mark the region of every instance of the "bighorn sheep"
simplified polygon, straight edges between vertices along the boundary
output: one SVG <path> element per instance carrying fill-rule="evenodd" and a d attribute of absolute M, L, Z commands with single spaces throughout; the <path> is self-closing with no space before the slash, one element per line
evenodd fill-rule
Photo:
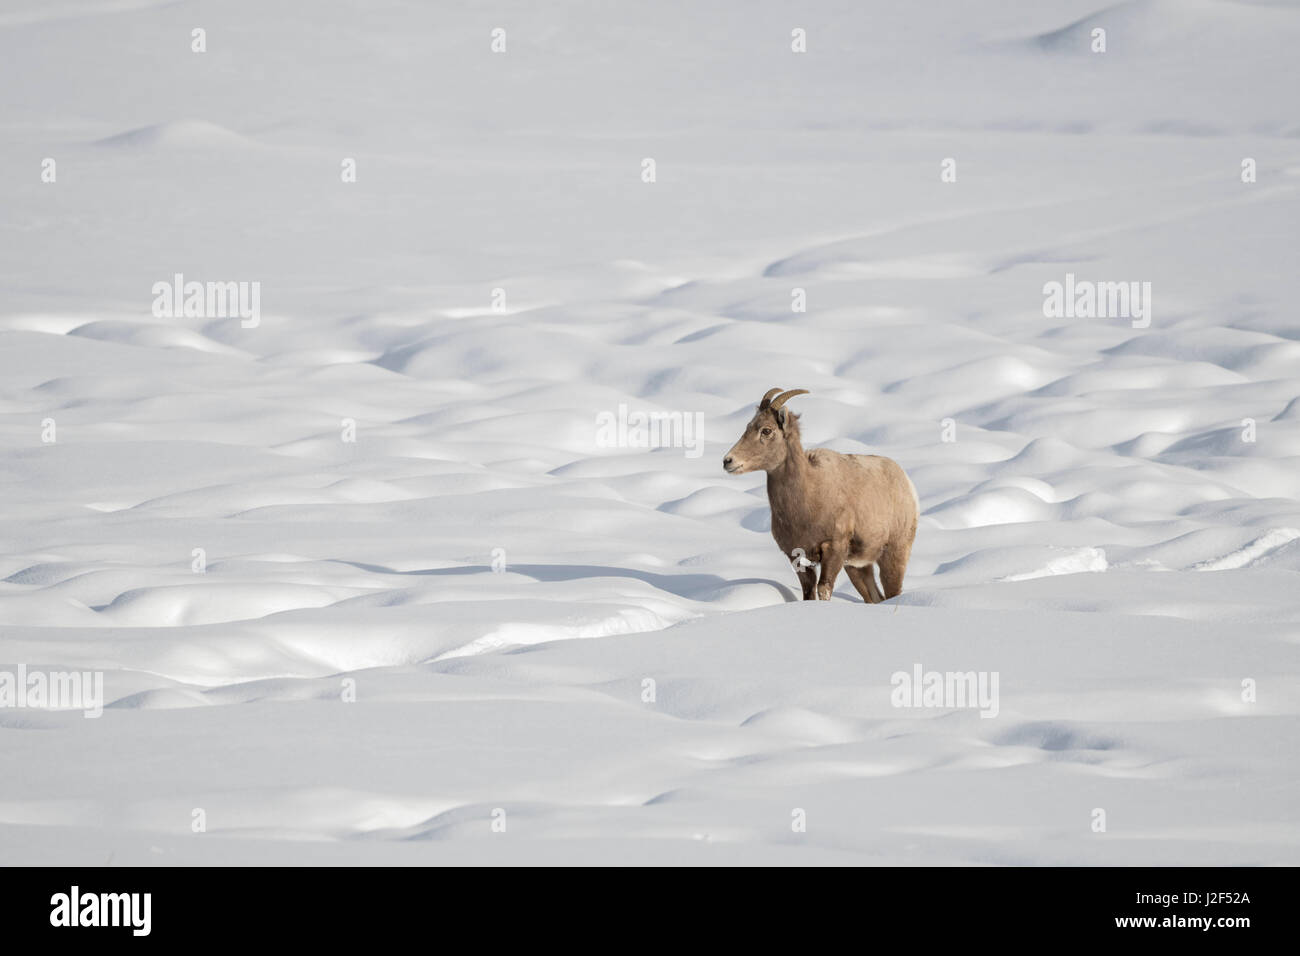
<path fill-rule="evenodd" d="M 841 567 L 867 603 L 876 603 L 900 594 L 919 518 L 919 504 L 914 486 L 901 467 L 891 459 L 873 455 L 846 455 L 822 447 L 805 452 L 800 441 L 799 416 L 784 410 L 788 399 L 808 392 L 805 388 L 785 391 L 775 387 L 766 393 L 740 439 L 723 458 L 723 468 L 732 475 L 760 469 L 766 472 L 772 536 L 796 568 L 805 600 L 830 600 Z M 880 585 L 875 580 L 872 564 L 879 569 Z M 820 563 L 820 581 L 811 565 Z"/>

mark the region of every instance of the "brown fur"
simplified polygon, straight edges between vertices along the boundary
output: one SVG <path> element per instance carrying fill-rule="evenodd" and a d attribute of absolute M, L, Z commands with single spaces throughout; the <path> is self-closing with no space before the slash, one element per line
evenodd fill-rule
<path fill-rule="evenodd" d="M 840 569 L 845 569 L 856 589 L 869 604 L 899 595 L 920 515 L 914 489 L 902 468 L 889 458 L 872 455 L 847 455 L 823 448 L 803 451 L 797 415 L 784 411 L 783 395 L 769 402 L 765 399 L 737 442 L 724 458 L 724 468 L 733 475 L 761 469 L 766 472 L 772 535 L 792 563 L 801 555 L 821 568 L 818 580 L 812 567 L 796 568 L 805 600 L 830 600 Z M 883 593 L 876 587 L 871 565 L 878 565 Z"/>

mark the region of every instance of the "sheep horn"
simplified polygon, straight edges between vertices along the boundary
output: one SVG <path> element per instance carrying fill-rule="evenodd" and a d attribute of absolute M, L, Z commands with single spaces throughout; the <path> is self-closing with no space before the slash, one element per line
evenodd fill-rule
<path fill-rule="evenodd" d="M 773 396 L 776 395 L 782 391 L 782 387 L 776 387 L 769 390 L 764 396 L 759 405 L 760 410 L 766 408 L 769 404 Z"/>
<path fill-rule="evenodd" d="M 805 389 L 794 389 L 782 393 L 772 400 L 769 408 L 774 411 L 779 410 L 784 406 L 789 399 L 802 394 L 809 394 L 809 390 Z"/>

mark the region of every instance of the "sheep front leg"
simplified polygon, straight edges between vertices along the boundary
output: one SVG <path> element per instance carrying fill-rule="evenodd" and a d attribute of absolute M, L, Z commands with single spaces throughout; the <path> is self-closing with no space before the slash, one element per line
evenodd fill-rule
<path fill-rule="evenodd" d="M 847 552 L 847 548 L 836 545 L 830 542 L 825 542 L 821 548 L 821 554 L 820 577 L 817 588 L 817 596 L 819 600 L 830 601 L 836 580 L 843 568 Z"/>
<path fill-rule="evenodd" d="M 797 573 L 802 589 L 803 600 L 816 600 L 816 593 L 817 573 L 813 565 L 807 568 L 797 569 Z"/>

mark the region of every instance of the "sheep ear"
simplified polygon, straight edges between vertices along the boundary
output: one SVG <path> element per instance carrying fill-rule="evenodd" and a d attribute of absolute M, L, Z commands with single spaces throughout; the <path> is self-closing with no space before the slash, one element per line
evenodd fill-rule
<path fill-rule="evenodd" d="M 786 411 L 783 409 L 777 409 L 775 412 L 775 416 L 779 427 L 784 430 L 786 422 Z"/>

